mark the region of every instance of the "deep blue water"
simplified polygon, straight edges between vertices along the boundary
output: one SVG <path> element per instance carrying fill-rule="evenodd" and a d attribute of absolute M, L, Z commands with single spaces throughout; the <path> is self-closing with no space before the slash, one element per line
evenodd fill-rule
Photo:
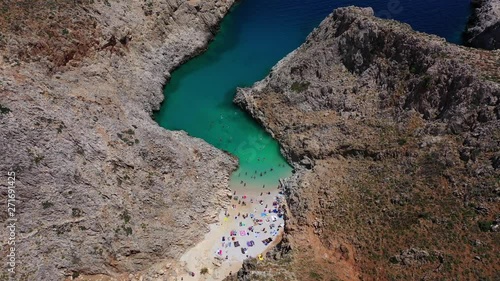
<path fill-rule="evenodd" d="M 202 138 L 217 147 L 228 151 L 239 157 L 241 167 L 233 176 L 234 183 L 240 184 L 241 180 L 255 186 L 272 185 L 277 183 L 277 178 L 285 176 L 289 173 L 290 169 L 279 153 L 278 144 L 244 113 L 233 105 L 232 100 L 237 86 L 248 86 L 265 77 L 274 64 L 301 44 L 305 38 L 334 8 L 352 5 L 374 8 L 376 15 L 386 18 L 391 18 L 408 23 L 416 30 L 441 36 L 452 42 L 459 43 L 470 11 L 469 0 L 376 0 L 370 1 L 362 0 L 240 0 L 222 22 L 220 31 L 206 52 L 188 62 L 173 73 L 172 78 L 165 88 L 165 100 L 155 117 L 159 124 L 167 129 L 187 131 L 190 135 Z M 256 179 L 249 176 L 269 171 Z"/>

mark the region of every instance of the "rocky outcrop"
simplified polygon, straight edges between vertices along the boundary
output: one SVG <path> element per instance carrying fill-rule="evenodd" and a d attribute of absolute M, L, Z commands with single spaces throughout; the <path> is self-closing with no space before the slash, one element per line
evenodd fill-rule
<path fill-rule="evenodd" d="M 161 269 L 165 279 L 171 271 L 154 265 L 163 262 L 173 263 L 189 247 L 201 239 L 209 223 L 214 222 L 220 206 L 225 203 L 229 175 L 236 165 L 234 158 L 200 140 L 188 136 L 183 132 L 171 132 L 159 127 L 151 118 L 152 110 L 158 107 L 163 98 L 162 88 L 173 69 L 205 48 L 221 20 L 232 4 L 233 0 L 189 1 L 164 0 L 158 1 L 96 1 L 3 1 L 0 25 L 0 140 L 0 169 L 2 173 L 0 201 L 7 202 L 7 172 L 16 172 L 16 251 L 17 259 L 15 280 L 60 280 L 78 276 L 99 274 L 113 278 L 120 276 L 133 279 L 141 275 L 148 281 Z M 0 231 L 3 258 L 7 253 L 7 231 Z M 4 223 L 8 213 L 1 211 L 0 218 Z"/>
<path fill-rule="evenodd" d="M 456 46 L 438 37 L 416 32 L 407 25 L 374 17 L 371 9 L 349 7 L 335 10 L 307 38 L 305 43 L 278 63 L 267 77 L 250 88 L 240 89 L 234 101 L 245 109 L 281 143 L 283 152 L 295 168 L 295 173 L 285 184 L 291 215 L 286 228 L 293 250 L 293 262 L 276 262 L 271 268 L 284 267 L 293 272 L 298 280 L 319 280 L 326 277 L 340 280 L 435 279 L 478 279 L 498 276 L 498 258 L 494 253 L 500 249 L 491 226 L 500 211 L 497 159 L 500 139 L 500 74 L 498 70 L 499 53 Z M 474 256 L 481 251 L 481 264 Z M 480 245 L 469 242 L 480 240 Z M 257 265 L 257 270 L 265 270 Z"/>
<path fill-rule="evenodd" d="M 500 48 L 500 0 L 473 0 L 472 3 L 474 10 L 469 20 L 468 26 L 464 34 L 465 43 L 469 46 L 491 50 Z"/>

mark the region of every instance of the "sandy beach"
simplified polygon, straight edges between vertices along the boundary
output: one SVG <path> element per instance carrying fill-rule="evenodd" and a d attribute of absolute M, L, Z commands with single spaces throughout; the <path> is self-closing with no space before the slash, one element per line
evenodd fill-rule
<path fill-rule="evenodd" d="M 234 187 L 233 192 L 233 197 L 229 206 L 219 214 L 219 223 L 210 225 L 210 230 L 205 236 L 203 240 L 184 254 L 181 258 L 183 268 L 177 272 L 177 276 L 172 280 L 221 280 L 231 274 L 236 274 L 245 259 L 250 257 L 265 258 L 265 252 L 278 242 L 281 237 L 284 225 L 281 207 L 284 203 L 284 198 L 277 188 L 262 188 L 261 192 L 256 187 L 248 188 Z M 202 275 L 202 269 L 209 270 Z"/>

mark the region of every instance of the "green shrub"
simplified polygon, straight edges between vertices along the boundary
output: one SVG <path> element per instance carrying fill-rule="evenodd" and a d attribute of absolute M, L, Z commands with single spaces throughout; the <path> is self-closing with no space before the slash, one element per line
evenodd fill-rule
<path fill-rule="evenodd" d="M 125 225 L 122 225 L 122 227 L 125 232 L 127 236 L 131 235 L 133 232 L 131 227 L 125 227 Z"/>
<path fill-rule="evenodd" d="M 7 107 L 4 106 L 0 104 L 0 114 L 5 114 L 11 112 L 11 110 Z"/>
<path fill-rule="evenodd" d="M 82 213 L 82 211 L 80 209 L 76 208 L 72 208 L 72 216 L 75 217 L 80 217 Z"/>
<path fill-rule="evenodd" d="M 398 144 L 401 146 L 407 143 L 407 140 L 403 138 L 401 138 L 397 140 Z"/>
<path fill-rule="evenodd" d="M 43 209 L 45 209 L 49 208 L 53 206 L 53 203 L 46 201 L 42 203 Z"/>
<path fill-rule="evenodd" d="M 398 264 L 399 262 L 397 258 L 393 256 L 389 258 L 389 262 L 393 264 Z"/>
<path fill-rule="evenodd" d="M 299 93 L 304 91 L 307 90 L 310 84 L 309 82 L 294 82 L 291 86 L 291 90 Z"/>
<path fill-rule="evenodd" d="M 313 279 L 317 280 L 321 280 L 322 278 L 322 277 L 319 273 L 312 271 L 310 273 L 309 271 L 309 276 Z"/>
<path fill-rule="evenodd" d="M 418 74 L 418 70 L 416 66 L 411 66 L 410 69 L 410 73 L 414 74 Z"/>
<path fill-rule="evenodd" d="M 478 226 L 481 231 L 486 232 L 490 231 L 491 227 L 493 224 L 493 222 L 489 221 L 478 221 Z"/>
<path fill-rule="evenodd" d="M 35 164 L 39 164 L 44 158 L 44 156 L 36 156 L 34 159 Z"/>
<path fill-rule="evenodd" d="M 57 132 L 60 133 L 62 133 L 62 131 L 64 127 L 64 125 L 60 124 L 62 125 L 59 125 L 58 129 L 57 127 Z"/>
<path fill-rule="evenodd" d="M 126 224 L 130 221 L 131 217 L 126 209 L 120 216 L 124 221 L 125 225 Z"/>
<path fill-rule="evenodd" d="M 423 86 L 425 90 L 427 90 L 431 87 L 432 83 L 432 77 L 430 75 L 426 75 L 423 80 Z"/>

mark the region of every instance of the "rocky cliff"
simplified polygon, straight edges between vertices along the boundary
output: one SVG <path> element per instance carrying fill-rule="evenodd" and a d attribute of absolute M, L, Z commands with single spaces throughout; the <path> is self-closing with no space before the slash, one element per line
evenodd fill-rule
<path fill-rule="evenodd" d="M 349 7 L 335 10 L 308 37 L 305 43 L 278 63 L 267 77 L 250 88 L 240 89 L 234 101 L 256 118 L 281 143 L 283 152 L 295 168 L 295 173 L 285 184 L 290 212 L 286 229 L 287 235 L 279 251 L 270 254 L 267 261 L 248 264 L 239 275 L 242 280 L 349 280 L 488 280 L 499 276 L 500 222 L 500 56 L 498 52 L 471 49 L 446 43 L 444 39 L 414 31 L 407 25 L 374 17 L 371 9 Z"/>
<path fill-rule="evenodd" d="M 7 202 L 7 172 L 16 172 L 16 280 L 59 280 L 87 275 L 99 275 L 107 280 L 119 278 L 149 280 L 163 280 L 175 265 L 175 261 L 184 250 L 198 241 L 207 229 L 207 224 L 214 221 L 218 208 L 226 199 L 228 177 L 237 164 L 235 159 L 200 140 L 192 138 L 181 132 L 170 132 L 159 127 L 151 118 L 152 109 L 158 108 L 163 98 L 162 88 L 174 68 L 203 49 L 216 31 L 218 23 L 232 5 L 233 0 L 185 1 L 181 0 L 137 1 L 94 0 L 69 1 L 5 1 L 1 2 L 0 37 L 0 152 L 1 190 L 0 201 Z M 0 231 L 2 260 L 7 256 L 7 231 Z M 1 220 L 5 223 L 7 206 L 2 205 Z M 7 280 L 7 271 L 2 269 L 1 280 Z"/>
<path fill-rule="evenodd" d="M 466 30 L 464 34 L 465 43 L 469 46 L 491 50 L 500 48 L 500 0 L 472 0 L 472 4 L 474 10 L 471 16 Z"/>

